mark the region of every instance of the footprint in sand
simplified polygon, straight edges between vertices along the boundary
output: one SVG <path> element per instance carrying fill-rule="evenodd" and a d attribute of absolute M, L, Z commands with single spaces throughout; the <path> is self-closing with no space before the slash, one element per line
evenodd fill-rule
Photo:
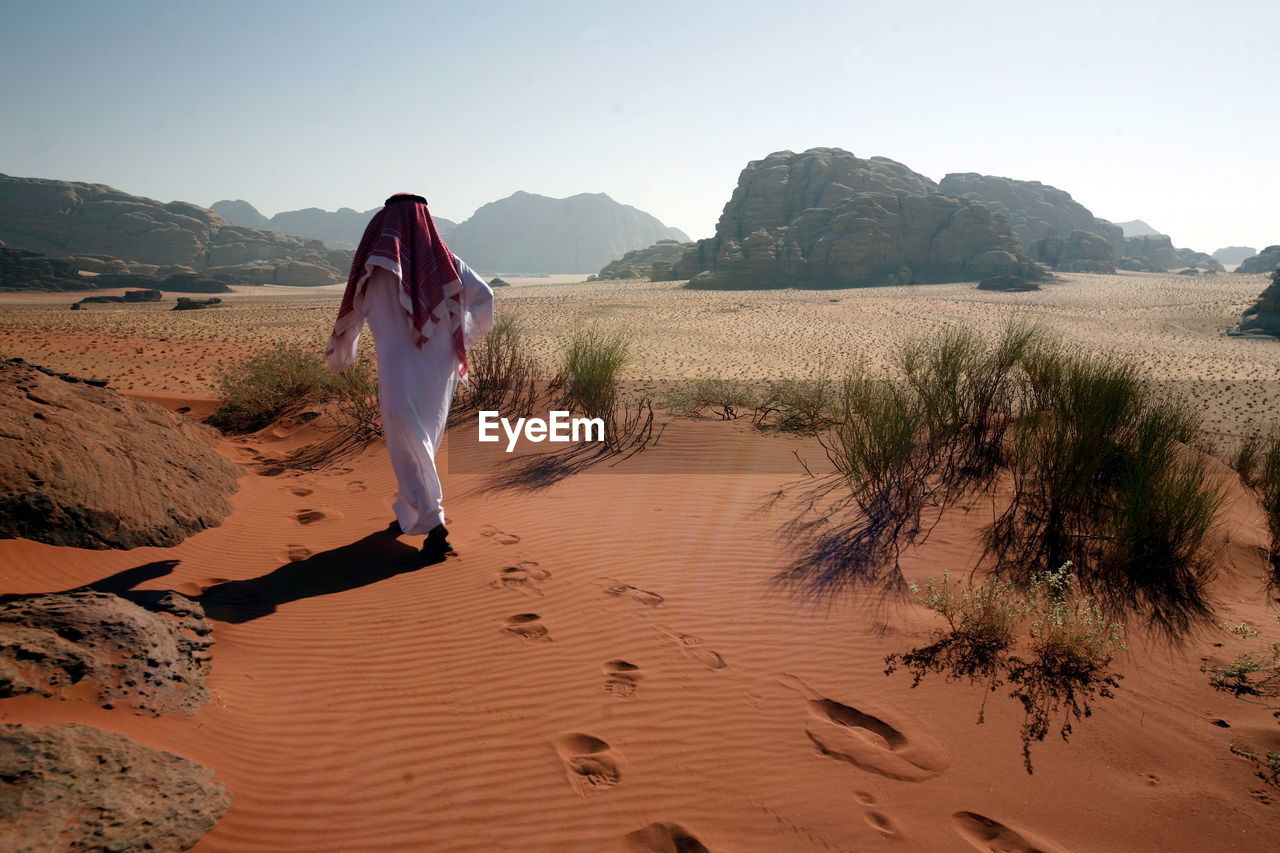
<path fill-rule="evenodd" d="M 656 822 L 628 834 L 623 838 L 623 850 L 629 853 L 710 853 L 709 849 L 699 839 L 686 829 L 678 824 L 663 822 Z"/>
<path fill-rule="evenodd" d="M 533 613 L 523 613 L 508 617 L 504 623 L 503 631 L 510 633 L 526 641 L 548 641 L 552 639 L 546 626 L 542 624 L 540 615 Z"/>
<path fill-rule="evenodd" d="M 727 664 L 721 655 L 717 652 L 704 646 L 702 640 L 694 636 L 681 633 L 659 625 L 658 630 L 665 635 L 675 640 L 684 654 L 689 658 L 712 670 L 717 670 L 725 668 Z"/>
<path fill-rule="evenodd" d="M 308 488 L 294 487 L 289 489 L 290 493 L 297 497 L 306 497 L 312 495 L 314 490 Z"/>
<path fill-rule="evenodd" d="M 367 485 L 362 481 L 349 481 L 345 486 L 345 490 L 350 493 L 364 493 L 367 489 Z"/>
<path fill-rule="evenodd" d="M 500 544 L 507 545 L 518 544 L 521 540 L 519 536 L 502 531 L 491 525 L 483 525 L 480 529 L 481 535 L 492 539 Z"/>
<path fill-rule="evenodd" d="M 1063 853 L 1063 848 L 1024 831 L 1015 829 L 977 813 L 962 811 L 952 815 L 952 824 L 957 833 L 976 849 L 985 853 Z"/>
<path fill-rule="evenodd" d="M 227 578 L 214 577 L 212 578 L 206 578 L 180 584 L 174 587 L 174 591 L 182 595 L 189 597 L 198 597 L 202 595 L 209 589 L 220 584 L 229 582 Z"/>
<path fill-rule="evenodd" d="M 642 674 L 638 666 L 624 660 L 616 659 L 605 663 L 602 668 L 605 678 L 603 688 L 605 692 L 616 698 L 629 699 L 634 697 Z"/>
<path fill-rule="evenodd" d="M 574 791 L 580 795 L 587 796 L 612 788 L 619 784 L 621 778 L 620 759 L 607 742 L 591 735 L 570 732 L 555 739 L 555 748 L 564 765 L 567 778 Z"/>
<path fill-rule="evenodd" d="M 906 726 L 896 726 L 883 717 L 891 716 L 878 711 L 874 714 L 832 700 L 818 694 L 793 675 L 785 675 L 779 680 L 782 684 L 798 691 L 805 697 L 807 710 L 811 719 L 805 733 L 821 754 L 852 764 L 860 769 L 894 779 L 916 782 L 936 776 L 949 766 L 949 759 L 944 749 L 917 724 L 912 725 L 913 732 L 909 737 L 903 730 Z M 892 717 L 904 716 L 895 712 Z"/>
<path fill-rule="evenodd" d="M 301 545 L 290 544 L 286 546 L 286 550 L 282 553 L 281 558 L 287 562 L 299 562 L 307 559 L 314 553 L 308 548 Z"/>
<path fill-rule="evenodd" d="M 501 569 L 495 579 L 489 582 L 491 587 L 499 589 L 511 589 L 520 591 L 531 596 L 539 596 L 544 595 L 540 585 L 551 578 L 551 572 L 538 568 L 539 564 L 535 561 L 523 561 L 515 565 Z"/>
<path fill-rule="evenodd" d="M 897 838 L 901 836 L 901 833 L 894 821 L 886 815 L 881 812 L 869 810 L 864 814 L 864 818 L 871 827 L 879 832 L 886 838 Z"/>
<path fill-rule="evenodd" d="M 861 804 L 869 806 L 876 803 L 874 796 L 869 792 L 859 790 L 854 792 L 854 796 Z"/>
<path fill-rule="evenodd" d="M 325 511 L 310 509 L 304 509 L 298 511 L 294 516 L 295 520 L 304 525 L 309 525 L 327 518 Z"/>
<path fill-rule="evenodd" d="M 627 596 L 638 603 L 650 607 L 657 607 L 662 605 L 665 601 L 664 597 L 656 593 L 627 584 L 612 578 L 598 578 L 595 582 L 603 587 L 605 594 L 617 597 Z"/>

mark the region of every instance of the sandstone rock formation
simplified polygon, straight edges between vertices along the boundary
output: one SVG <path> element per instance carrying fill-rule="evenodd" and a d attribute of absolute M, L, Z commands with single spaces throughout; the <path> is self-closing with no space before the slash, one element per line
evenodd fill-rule
<path fill-rule="evenodd" d="M 1022 278 L 1015 276 L 997 276 L 982 280 L 976 287 L 977 290 L 1004 292 L 1024 292 L 1041 290 L 1040 285 L 1034 282 L 1029 282 Z"/>
<path fill-rule="evenodd" d="M 495 277 L 489 281 L 489 285 L 491 288 L 504 287 L 510 286 L 510 283 L 499 277 Z"/>
<path fill-rule="evenodd" d="M 6 247 L 0 247 L 0 291 L 36 290 L 45 291 L 59 291 L 93 289 L 94 285 L 88 278 L 79 275 L 76 266 L 65 260 L 52 258 L 37 252 Z"/>
<path fill-rule="evenodd" d="M 144 289 L 140 290 L 133 290 L 124 292 L 124 301 L 129 303 L 156 302 L 160 301 L 162 297 L 161 291 L 154 289 Z"/>
<path fill-rule="evenodd" d="M 1218 249 L 1212 253 L 1213 257 L 1225 266 L 1238 265 L 1246 259 L 1259 253 L 1254 247 L 1233 246 Z"/>
<path fill-rule="evenodd" d="M 142 287 L 150 290 L 187 293 L 221 293 L 232 292 L 232 288 L 224 281 L 214 279 L 205 274 L 191 273 L 175 273 L 164 278 L 130 274 L 121 275 L 111 274 L 102 274 L 91 279 L 98 288 Z"/>
<path fill-rule="evenodd" d="M 6 792 L 0 799 L 0 835 L 7 850 L 25 853 L 54 850 L 99 851 L 177 851 L 191 848 L 218 823 L 230 804 L 227 790 L 206 767 L 168 752 L 152 749 L 118 734 L 83 725 L 45 726 L 10 724 L 0 726 L 0 774 Z"/>
<path fill-rule="evenodd" d="M 170 591 L 130 592 L 128 597 L 87 588 L 68 592 L 0 597 L 0 698 L 29 694 L 65 698 L 68 689 L 109 709 L 121 705 L 157 716 L 172 712 L 193 713 L 210 698 L 205 682 L 209 674 L 212 627 L 199 604 Z"/>
<path fill-rule="evenodd" d="M 654 217 L 631 206 L 618 203 L 605 194 L 583 194 L 557 199 L 520 191 L 502 200 L 483 205 L 468 219 L 458 225 L 449 241 L 450 248 L 471 267 L 489 272 L 520 273 L 585 273 L 594 271 L 631 250 L 647 247 L 662 239 L 689 240 L 679 229 L 669 228 Z"/>
<path fill-rule="evenodd" d="M 649 247 L 628 252 L 621 258 L 610 263 L 601 269 L 599 273 L 587 280 L 605 280 L 647 278 L 655 280 L 669 280 L 673 266 L 693 244 L 689 242 L 682 243 L 676 240 L 661 240 Z"/>
<path fill-rule="evenodd" d="M 1265 248 L 1258 254 L 1242 261 L 1236 268 L 1235 273 L 1248 274 L 1270 272 L 1280 264 L 1280 245 L 1273 245 Z"/>
<path fill-rule="evenodd" d="M 0 455 L 0 538 L 22 537 L 52 544 L 91 548 L 132 548 L 146 545 L 171 546 L 207 527 L 216 526 L 231 509 L 226 497 L 237 489 L 238 468 L 212 450 L 217 432 L 150 403 L 54 374 L 16 358 L 0 363 L 0 433 L 6 437 L 6 452 Z"/>
<path fill-rule="evenodd" d="M 1225 267 L 1215 258 L 1208 254 L 1187 248 L 1180 248 L 1174 247 L 1174 253 L 1176 260 L 1174 266 L 1194 269 L 1208 273 L 1225 273 Z"/>
<path fill-rule="evenodd" d="M 1065 272 L 1115 273 L 1113 246 L 1103 236 L 1090 231 L 1074 230 L 1065 239 L 1057 234 L 1045 235 L 1029 245 L 1028 254 L 1040 262 Z"/>
<path fill-rule="evenodd" d="M 1178 258 L 1168 235 L 1159 234 L 1134 236 L 1127 238 L 1125 252 L 1117 266 L 1123 269 L 1163 272 L 1178 266 Z"/>
<path fill-rule="evenodd" d="M 252 262 L 267 262 L 274 266 L 294 262 L 310 264 L 323 271 L 323 284 L 345 280 L 347 270 L 334 265 L 334 256 L 320 241 L 232 225 L 212 211 L 184 202 L 161 203 L 101 185 L 0 175 L 0 238 L 11 248 L 33 250 L 56 258 L 98 256 L 124 261 L 134 273 L 141 271 L 136 265 L 179 265 L 200 271 Z"/>
<path fill-rule="evenodd" d="M 216 202 L 209 208 L 231 223 L 248 227 L 321 240 L 329 247 L 337 249 L 356 249 L 371 216 L 380 208 L 376 207 L 362 212 L 346 207 L 334 211 L 312 208 L 281 212 L 268 219 L 249 203 L 242 200 Z M 433 220 L 441 237 L 448 242 L 456 226 L 454 221 L 433 215 Z"/>
<path fill-rule="evenodd" d="M 188 297 L 178 297 L 175 306 L 170 310 L 175 311 L 198 310 L 213 307 L 221 304 L 221 299 L 214 297 L 203 299 L 199 299 Z"/>
<path fill-rule="evenodd" d="M 1113 263 L 1124 247 L 1124 233 L 1119 226 L 1094 216 L 1090 210 L 1077 202 L 1066 191 L 1038 182 L 969 173 L 952 173 L 945 176 L 938 186 L 942 193 L 977 201 L 1005 217 L 1018 240 L 1027 250 L 1032 259 L 1069 271 L 1114 272 Z M 1099 240 L 1075 236 L 1076 232 L 1091 234 L 1108 244 L 1109 251 L 1103 252 Z M 1048 251 L 1048 255 L 1042 256 L 1037 252 L 1041 249 Z"/>
<path fill-rule="evenodd" d="M 1116 224 L 1121 228 L 1125 238 L 1147 236 L 1157 236 L 1162 233 L 1140 219 L 1137 219 Z"/>
<path fill-rule="evenodd" d="M 1239 331 L 1243 333 L 1270 335 L 1280 337 L 1280 265 L 1271 273 L 1271 283 L 1262 293 L 1255 304 L 1245 311 Z"/>
<path fill-rule="evenodd" d="M 1025 255 L 1005 222 L 980 203 L 939 194 L 933 181 L 883 156 L 861 159 L 842 149 L 816 148 L 798 154 L 785 150 L 748 164 L 722 214 L 714 237 L 698 241 L 675 265 L 674 276 L 689 279 L 691 288 L 838 287 L 973 280 L 1008 274 L 1035 280 L 1044 272 Z"/>

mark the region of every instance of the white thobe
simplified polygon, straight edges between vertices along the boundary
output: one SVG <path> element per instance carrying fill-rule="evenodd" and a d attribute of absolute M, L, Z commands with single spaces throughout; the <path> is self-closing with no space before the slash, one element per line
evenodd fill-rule
<path fill-rule="evenodd" d="M 371 273 L 354 305 L 360 323 L 367 322 L 374 336 L 378 365 L 378 393 L 384 439 L 399 488 L 392 507 L 403 534 L 424 534 L 445 522 L 442 488 L 435 464 L 458 376 L 458 362 L 447 322 L 437 326 L 421 349 L 415 346 L 411 319 L 400 301 L 399 278 L 385 267 L 370 265 Z M 455 262 L 463 287 L 464 344 L 467 349 L 492 329 L 494 323 L 493 290 L 456 256 Z"/>

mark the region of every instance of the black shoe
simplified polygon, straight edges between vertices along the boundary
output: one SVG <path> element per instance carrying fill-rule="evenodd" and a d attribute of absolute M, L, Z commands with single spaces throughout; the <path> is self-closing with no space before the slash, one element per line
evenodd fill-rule
<path fill-rule="evenodd" d="M 450 556 L 456 556 L 456 552 L 447 539 L 448 533 L 447 528 L 443 525 L 436 525 L 428 534 L 422 546 L 421 555 L 424 561 L 430 563 L 439 562 Z"/>

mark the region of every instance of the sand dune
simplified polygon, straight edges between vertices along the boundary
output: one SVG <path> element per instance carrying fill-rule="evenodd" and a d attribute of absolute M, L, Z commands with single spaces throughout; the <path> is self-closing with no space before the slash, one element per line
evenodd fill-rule
<path fill-rule="evenodd" d="M 1177 649 L 1136 633 L 1119 663 L 1123 685 L 1064 741 L 1054 736 L 1035 746 L 1035 774 L 1025 772 L 1019 739 L 1020 706 L 1001 689 L 884 674 L 884 656 L 919 642 L 936 623 L 922 607 L 842 600 L 825 607 L 775 591 L 769 582 L 789 556 L 777 533 L 788 509 L 760 510 L 770 494 L 803 474 L 799 459 L 820 456 L 812 441 L 761 437 L 737 422 L 673 424 L 661 445 L 606 471 L 594 469 L 543 490 L 493 489 L 484 476 L 442 465 L 456 559 L 419 570 L 412 561 L 417 539 L 387 533 L 395 478 L 380 446 L 328 470 L 264 475 L 252 464 L 306 438 L 282 429 L 222 442 L 221 453 L 248 466 L 226 522 L 172 547 L 103 552 L 0 540 L 5 593 L 60 590 L 152 565 L 143 587 L 199 596 L 216 627 L 210 702 L 192 717 L 146 718 L 81 702 L 22 697 L 0 704 L 0 722 L 86 722 L 208 765 L 233 794 L 231 809 L 196 850 L 830 851 L 835 850 L 1007 851 L 1272 850 L 1280 822 L 1275 795 L 1229 747 L 1239 741 L 1278 749 L 1274 710 L 1211 690 L 1200 662 L 1227 660 L 1248 643 L 1224 631 L 1208 630 Z M 1250 388 L 1275 375 L 1276 353 L 1267 343 L 1219 336 L 1261 285 L 1250 277 L 1078 276 L 1036 295 L 981 294 L 964 285 L 858 291 L 702 294 L 651 283 L 550 284 L 502 290 L 502 307 L 519 307 L 545 350 L 579 319 L 628 319 L 642 334 L 634 378 L 805 375 L 825 356 L 882 363 L 893 341 L 955 321 L 992 329 L 1016 311 L 1040 318 L 1091 346 L 1134 354 L 1161 378 L 1213 380 Z M 0 319 L 0 350 L 65 370 L 103 374 L 171 407 L 203 412 L 215 363 L 275 339 L 321 342 L 337 302 L 311 291 L 282 295 L 234 294 L 227 308 L 173 315 L 148 305 L 70 312 L 6 295 Z M 1261 626 L 1264 639 L 1280 639 L 1266 582 L 1264 522 L 1252 501 L 1234 486 L 1222 533 L 1230 539 L 1213 589 L 1223 621 Z M 950 515 L 902 566 L 915 581 L 973 565 L 981 505 Z M 1239 428 L 1230 406 L 1275 410 L 1275 398 L 1247 389 L 1220 410 L 1223 427 Z M 716 473 L 681 472 L 680 462 L 712 446 L 741 448 L 718 459 Z"/>

